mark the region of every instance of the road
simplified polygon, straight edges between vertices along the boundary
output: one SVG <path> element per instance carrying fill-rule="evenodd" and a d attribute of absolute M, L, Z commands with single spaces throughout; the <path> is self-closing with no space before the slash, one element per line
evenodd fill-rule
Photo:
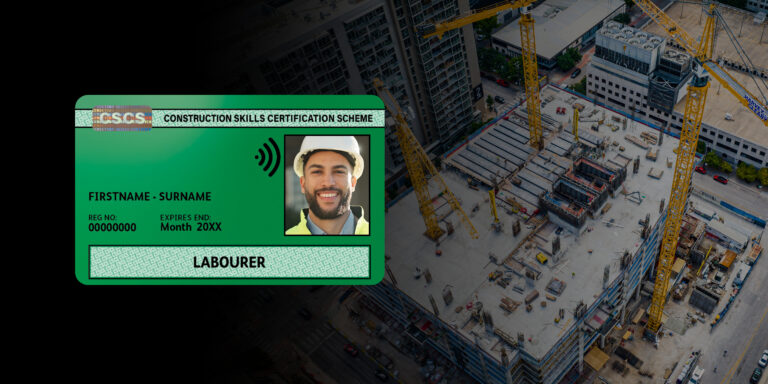
<path fill-rule="evenodd" d="M 744 210 L 764 219 L 768 219 L 768 190 L 764 189 L 758 189 L 755 184 L 749 185 L 740 180 L 735 176 L 735 172 L 730 175 L 724 175 L 723 173 L 707 168 L 707 174 L 701 174 L 694 171 L 693 181 L 694 185 L 712 194 L 717 195 L 726 201 Z M 719 175 L 727 177 L 730 181 L 726 185 L 719 183 L 713 179 L 713 175 Z"/>
<path fill-rule="evenodd" d="M 750 276 L 725 319 L 712 331 L 702 348 L 702 355 L 699 365 L 707 370 L 701 384 L 748 383 L 751 375 L 763 350 L 768 349 L 768 305 L 766 305 L 766 292 L 768 292 L 768 258 L 762 257 L 755 266 Z M 723 356 L 724 350 L 728 351 L 727 355 Z"/>
<path fill-rule="evenodd" d="M 499 113 L 511 107 L 524 98 L 524 92 L 522 88 L 514 85 L 508 87 L 504 87 L 491 80 L 483 78 L 482 81 L 483 89 L 486 96 L 490 95 L 491 97 L 500 96 L 506 101 L 502 104 L 495 102 L 494 106 Z"/>
<path fill-rule="evenodd" d="M 345 383 L 356 384 L 354 383 L 366 384 L 379 381 L 375 374 L 376 370 L 379 369 L 379 365 L 361 351 L 357 356 L 353 357 L 344 351 L 344 345 L 348 342 L 343 336 L 335 332 L 310 355 L 311 359 L 330 376 L 339 383 Z M 394 381 L 391 377 L 387 381 Z"/>

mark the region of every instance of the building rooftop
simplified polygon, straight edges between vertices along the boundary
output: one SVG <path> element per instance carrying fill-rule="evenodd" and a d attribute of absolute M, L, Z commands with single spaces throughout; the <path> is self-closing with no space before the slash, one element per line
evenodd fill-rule
<path fill-rule="evenodd" d="M 625 6 L 624 1 L 618 0 L 548 0 L 531 11 L 535 22 L 534 28 L 537 54 L 542 57 L 551 59 L 578 38 L 618 9 Z M 492 35 L 493 37 L 517 47 L 521 47 L 521 37 L 518 23 L 511 23 Z"/>
<path fill-rule="evenodd" d="M 669 197 L 673 169 L 666 166 L 667 158 L 674 163 L 677 139 L 665 135 L 662 145 L 649 145 L 639 138 L 649 133 L 658 136 L 659 132 L 640 123 L 629 121 L 623 129 L 623 116 L 550 85 L 542 90 L 542 112 L 547 134 L 545 149 L 539 153 L 517 144 L 525 140 L 517 124 L 525 124 L 524 104 L 507 113 L 508 120 L 500 119 L 447 156 L 442 176 L 479 233 L 479 239 L 472 240 L 461 221 L 441 196 L 433 200 L 437 215 L 454 226 L 455 232 L 442 238 L 439 247 L 443 254 L 436 256 L 436 245 L 424 235 L 425 225 L 419 211 L 416 193 L 407 194 L 388 210 L 386 224 L 388 266 L 397 280 L 398 288 L 431 313 L 430 294 L 437 304 L 440 319 L 497 359 L 504 344 L 499 337 L 488 333 L 472 317 L 468 305 L 476 309 L 479 302 L 491 315 L 496 329 L 515 339 L 519 331 L 525 336 L 524 349 L 538 359 L 542 359 L 574 323 L 573 311 L 581 301 L 590 308 L 604 292 L 604 270 L 608 270 L 608 286 L 616 279 L 621 269 L 621 258 L 625 250 L 635 254 L 643 242 L 640 222 L 649 214 L 651 227 L 658 221 L 660 201 Z M 571 167 L 573 154 L 601 141 L 607 142 L 606 156 L 590 159 L 596 163 L 621 162 L 627 166 L 626 182 L 580 228 L 513 211 L 505 199 L 512 196 L 530 213 L 537 207 L 528 195 L 537 188 L 552 189 L 551 181 Z M 503 183 L 497 198 L 498 216 L 504 228 L 499 233 L 493 229 L 488 185 L 469 186 L 468 175 L 484 183 L 516 178 L 523 179 L 519 184 Z M 568 145 L 573 101 L 583 105 L 579 136 L 583 146 Z M 522 263 L 540 272 L 537 279 L 524 278 L 511 271 Z M 554 277 L 565 284 L 565 289 L 557 296 L 546 289 Z M 657 161 L 645 159 L 648 150 L 625 139 L 629 135 L 634 136 L 638 142 L 657 152 Z M 498 269 L 510 284 L 504 288 L 488 277 Z M 516 310 L 509 312 L 501 308 L 502 298 L 521 303 Z M 535 290 L 541 295 L 531 303 L 532 312 L 526 310 L 524 300 Z M 640 157 L 639 173 L 633 174 L 631 161 L 622 160 Z M 558 234 L 561 242 L 560 251 L 552 254 L 552 243 Z M 589 127 L 600 118 L 606 122 L 596 132 Z M 450 290 L 453 300 L 449 305 L 443 299 L 443 290 Z M 539 253 L 547 254 L 549 260 L 543 265 L 535 258 Z M 648 175 L 652 168 L 663 172 L 658 180 Z M 512 232 L 513 222 L 520 220 L 520 232 L 515 236 Z M 567 314 L 562 321 L 555 322 L 560 308 Z M 420 274 L 427 270 L 431 276 L 431 284 Z M 501 147 L 488 148 L 487 143 L 497 143 Z M 556 113 L 563 106 L 567 112 L 563 114 Z"/>
<path fill-rule="evenodd" d="M 762 146 L 768 146 L 768 131 L 758 117 L 746 107 L 715 79 L 712 79 L 707 98 L 706 107 L 703 117 L 703 122 Z M 754 24 L 755 13 L 739 10 L 729 7 L 722 6 L 718 8 L 730 28 L 737 37 L 753 63 L 768 76 L 768 26 L 768 22 Z M 705 19 L 700 5 L 676 2 L 667 9 L 666 13 L 694 38 L 700 37 L 704 27 Z M 734 47 L 725 31 L 720 26 L 716 34 L 714 57 L 716 61 L 724 59 L 730 62 L 741 63 Z M 729 73 L 756 97 L 762 100 L 754 79 L 745 72 L 722 65 Z M 650 22 L 642 29 L 666 38 L 667 34 L 655 22 Z M 684 114 L 685 97 L 673 109 L 680 114 Z M 727 112 L 733 117 L 731 121 L 724 119 Z M 764 95 L 768 98 L 768 90 L 762 87 Z"/>

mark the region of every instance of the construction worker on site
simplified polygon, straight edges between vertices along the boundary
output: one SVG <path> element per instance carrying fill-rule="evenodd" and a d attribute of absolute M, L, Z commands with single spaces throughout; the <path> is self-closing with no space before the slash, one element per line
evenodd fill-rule
<path fill-rule="evenodd" d="M 357 183 L 364 170 L 364 162 L 356 139 L 352 136 L 307 136 L 303 139 L 300 150 L 294 159 L 294 171 L 299 178 L 301 189 L 309 206 L 301 211 L 299 224 L 287 230 L 285 235 L 369 235 L 369 223 L 365 220 L 362 206 L 350 206 L 351 197 Z"/>

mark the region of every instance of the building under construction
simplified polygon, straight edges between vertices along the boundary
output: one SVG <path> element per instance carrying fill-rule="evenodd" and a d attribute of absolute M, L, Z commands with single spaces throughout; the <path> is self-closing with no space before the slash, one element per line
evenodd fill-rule
<path fill-rule="evenodd" d="M 605 335 L 614 325 L 625 322 L 627 302 L 638 296 L 642 280 L 652 277 L 663 230 L 678 140 L 573 94 L 550 85 L 541 90 L 544 145 L 541 151 L 531 149 L 524 104 L 510 111 L 443 157 L 441 175 L 480 234 L 478 239 L 472 238 L 443 195 L 433 194 L 432 203 L 441 227 L 447 232 L 436 242 L 424 235 L 425 227 L 415 192 L 403 196 L 388 208 L 386 223 L 386 274 L 380 285 L 360 287 L 361 291 L 402 324 L 414 341 L 433 347 L 481 383 L 555 383 L 572 382 L 588 365 L 597 370 L 606 362 Z M 580 109 L 578 132 L 573 132 L 573 108 Z"/>

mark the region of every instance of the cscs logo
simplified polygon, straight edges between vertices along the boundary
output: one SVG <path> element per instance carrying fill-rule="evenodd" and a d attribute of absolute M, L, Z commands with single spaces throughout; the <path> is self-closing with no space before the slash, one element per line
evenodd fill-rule
<path fill-rule="evenodd" d="M 150 106 L 97 106 L 93 108 L 92 126 L 95 131 L 149 131 L 152 126 L 152 111 Z"/>

